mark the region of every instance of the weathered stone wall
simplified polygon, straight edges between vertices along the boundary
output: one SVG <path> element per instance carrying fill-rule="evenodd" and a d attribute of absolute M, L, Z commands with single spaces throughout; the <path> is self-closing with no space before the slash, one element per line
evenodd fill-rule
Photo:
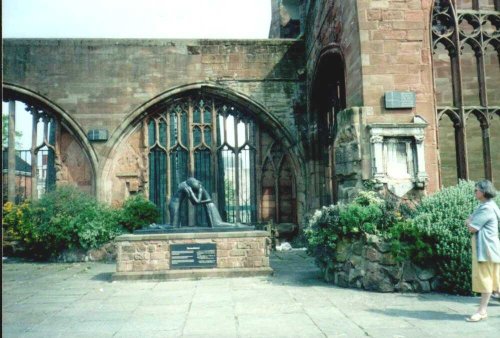
<path fill-rule="evenodd" d="M 296 40 L 110 40 L 56 40 L 4 39 L 4 82 L 27 88 L 46 97 L 71 115 L 85 131 L 93 128 L 106 127 L 112 134 L 129 114 L 148 101 L 168 90 L 182 85 L 200 82 L 214 83 L 250 97 L 261 104 L 293 130 L 295 124 L 293 107 L 302 101 L 304 96 L 302 81 L 297 71 L 303 66 L 303 44 Z M 107 144 L 94 144 L 100 154 Z"/>
<path fill-rule="evenodd" d="M 362 109 L 355 107 L 356 108 L 347 109 L 338 113 L 337 118 L 337 130 L 336 137 L 334 141 L 335 155 L 335 167 L 338 184 L 338 196 L 340 200 L 349 201 L 363 188 L 362 181 L 370 177 L 370 154 L 368 150 L 365 133 L 366 125 L 366 114 Z"/>
<path fill-rule="evenodd" d="M 424 118 L 429 125 L 426 129 L 425 140 L 425 153 L 426 171 L 429 175 L 428 192 L 436 191 L 439 187 L 439 174 L 436 132 L 437 125 L 434 101 L 434 92 L 432 78 L 431 46 L 430 39 L 430 14 L 432 2 L 419 0 L 395 0 L 383 1 L 357 0 L 362 61 L 363 102 L 365 106 L 373 107 L 373 115 L 367 117 L 367 123 L 409 123 L 416 114 Z M 416 107 L 411 109 L 394 109 L 388 110 L 384 108 L 383 100 L 385 91 L 412 91 L 416 93 Z"/>
<path fill-rule="evenodd" d="M 334 179 L 331 173 L 331 163 L 327 163 L 325 149 L 331 153 L 330 144 L 319 144 L 327 142 L 319 130 L 327 128 L 317 121 L 325 121 L 326 111 L 317 112 L 319 101 L 330 101 L 331 97 L 321 97 L 330 93 L 319 94 L 314 91 L 323 91 L 325 86 L 331 85 L 332 78 L 345 78 L 345 101 L 347 108 L 363 106 L 362 87 L 360 42 L 356 7 L 353 2 L 327 0 L 329 1 L 307 1 L 305 8 L 306 18 L 304 35 L 305 39 L 305 67 L 307 79 L 307 114 L 302 117 L 303 123 L 302 135 L 304 144 L 307 149 L 306 156 L 308 174 L 307 185 L 309 199 L 307 205 L 310 210 L 332 202 L 332 196 L 336 188 L 332 186 L 330 181 Z M 331 61 L 332 50 L 340 50 L 341 55 L 336 57 L 335 61 Z M 324 78 L 325 83 L 319 83 L 319 78 Z M 324 74 L 332 72 L 338 74 Z"/>
<path fill-rule="evenodd" d="M 217 253 L 217 268 L 221 269 L 242 268 L 258 268 L 269 267 L 269 246 L 267 232 L 258 231 L 250 232 L 214 233 L 139 235 L 123 235 L 116 238 L 117 251 L 117 272 L 165 271 L 170 269 L 170 244 L 191 244 L 216 243 Z"/>
<path fill-rule="evenodd" d="M 338 43 L 342 51 L 345 62 L 346 92 L 346 99 L 347 107 L 358 106 L 363 106 L 363 101 L 362 90 L 363 86 L 361 70 L 361 58 L 360 35 L 358 21 L 358 13 L 356 9 L 356 5 L 354 1 L 337 1 L 328 0 L 324 1 L 308 1 L 307 18 L 305 33 L 306 49 L 306 64 L 308 84 L 308 91 L 310 94 L 315 69 L 318 63 L 321 52 L 324 48 L 334 43 Z"/>
<path fill-rule="evenodd" d="M 94 180 L 92 176 L 92 171 L 90 162 L 81 145 L 64 127 L 61 134 L 61 142 L 60 149 L 62 156 L 61 161 L 61 165 L 57 174 L 58 175 L 57 179 L 60 184 L 70 184 L 79 187 L 81 190 L 91 194 L 94 192 Z"/>
<path fill-rule="evenodd" d="M 111 136 L 108 142 L 91 143 L 92 151 L 97 155 L 89 167 L 97 168 L 97 195 L 116 202 L 107 192 L 111 189 L 121 189 L 124 198 L 130 192 L 141 191 L 148 178 L 141 174 L 147 159 L 140 158 L 139 123 L 156 99 L 178 94 L 191 85 L 208 84 L 222 93 L 226 91 L 240 95 L 280 122 L 284 130 L 277 139 L 290 135 L 286 145 L 295 156 L 291 160 L 297 183 L 297 208 L 301 210 L 298 223 L 307 211 L 320 206 L 328 189 L 322 187 L 330 183 L 321 178 L 337 175 L 348 182 L 339 195 L 351 196 L 349 183 L 359 187 L 360 179 L 370 179 L 370 162 L 374 160 L 368 141 L 362 136 L 367 126 L 374 123 L 410 123 L 417 114 L 427 122 L 424 139 L 425 169 L 429 179 L 424 191 L 429 194 L 439 188 L 437 130 L 432 73 L 430 31 L 431 0 L 282 1 L 272 0 L 273 20 L 270 36 L 281 36 L 281 7 L 288 4 L 298 8 L 306 21 L 302 23 L 304 39 L 238 40 L 47 40 L 4 39 L 4 82 L 32 91 L 52 102 L 74 119 L 74 124 L 85 133 L 92 128 L 107 128 Z M 333 46 L 339 46 L 345 69 L 346 109 L 359 110 L 363 120 L 355 136 L 364 140 L 333 145 L 314 143 L 318 129 L 312 108 L 314 81 L 324 51 Z M 412 91 L 416 93 L 416 107 L 408 109 L 384 109 L 384 94 L 388 91 Z M 469 167 L 479 176 L 482 169 L 476 160 L 482 154 L 476 141 L 481 139 L 477 123 L 470 121 L 475 130 L 466 130 L 471 139 Z M 319 163 L 325 159 L 311 156 L 315 147 L 337 149 L 342 158 L 329 161 L 340 164 L 338 173 L 330 173 L 331 164 Z M 498 60 L 490 50 L 487 61 L 489 88 L 494 88 L 499 78 L 489 75 L 498 70 Z M 442 156 L 445 182 L 453 181 L 453 156 L 447 153 Z M 442 70 L 448 65 L 441 63 L 435 68 L 438 82 L 448 81 Z M 441 139 L 445 153 L 451 143 L 448 129 Z M 438 101 L 449 101 L 449 91 L 438 92 Z M 340 127 L 341 138 L 348 134 L 348 125 Z M 487 92 L 495 101 L 499 94 Z M 469 62 L 465 69 L 472 70 L 474 65 Z M 264 210 L 272 214 L 272 207 Z"/>
<path fill-rule="evenodd" d="M 139 126 L 140 119 L 144 117 L 144 107 L 150 107 L 157 99 L 179 94 L 184 90 L 200 88 L 205 84 L 218 90 L 218 95 L 224 95 L 225 91 L 241 97 L 239 104 L 253 104 L 267 115 L 256 117 L 263 126 L 277 141 L 283 141 L 283 135 L 287 135 L 286 145 L 298 159 L 302 155 L 296 117 L 304 113 L 305 81 L 303 76 L 304 52 L 303 42 L 296 40 L 87 40 L 68 39 L 64 40 L 4 39 L 4 82 L 15 88 L 23 88 L 47 99 L 71 117 L 74 128 L 86 134 L 90 130 L 96 128 L 108 129 L 110 136 L 107 142 L 90 142 L 91 152 L 96 154 L 96 161 L 90 166 L 96 168 L 96 193 L 98 197 L 109 202 L 119 202 L 107 195 L 111 187 L 122 189 L 126 185 L 121 198 L 125 198 L 129 192 L 141 191 L 145 179 L 137 167 L 144 168 L 146 159 L 135 156 L 140 142 L 134 132 Z M 67 152 L 77 150 L 71 140 L 64 138 L 65 144 L 62 149 L 67 165 L 61 168 L 60 180 L 84 186 L 89 190 L 87 165 Z M 299 190 L 304 186 L 300 165 L 294 162 Z M 284 130 L 279 130 L 265 123 L 272 119 L 277 120 Z"/>
<path fill-rule="evenodd" d="M 144 193 L 148 197 L 148 191 L 147 191 L 149 179 L 148 160 L 147 153 L 142 140 L 143 139 L 142 128 L 137 128 L 137 130 L 125 140 L 119 144 L 115 151 L 114 160 L 109 163 L 111 167 L 108 173 L 104 176 L 102 190 L 103 200 L 108 202 L 115 206 L 120 206 L 124 199 L 132 194 L 139 193 Z"/>
<path fill-rule="evenodd" d="M 304 30 L 304 14 L 306 0 L 270 0 L 271 4 L 271 22 L 269 34 L 269 38 L 296 38 L 303 34 Z"/>
<path fill-rule="evenodd" d="M 431 1 L 413 0 L 404 0 L 374 1 L 368 0 L 346 1 L 328 1 L 310 2 L 307 9 L 306 47 L 308 99 L 308 107 L 311 107 L 311 92 L 314 88 L 315 72 L 322 50 L 333 44 L 338 44 L 344 59 L 344 65 L 338 65 L 339 69 L 345 66 L 346 92 L 346 108 L 360 107 L 363 111 L 366 124 L 377 123 L 410 123 L 416 115 L 420 115 L 428 124 L 424 138 L 425 170 L 428 174 L 427 192 L 433 192 L 439 188 L 439 174 L 436 131 L 437 123 L 434 102 L 434 93 L 432 79 L 431 46 L 429 38 Z M 412 109 L 385 109 L 384 94 L 388 91 L 412 91 L 416 93 L 416 107 Z M 311 170 L 313 175 L 322 175 L 323 167 L 312 164 L 312 167 L 319 167 L 318 173 Z M 370 148 L 361 150 L 365 155 L 370 153 Z M 370 144 L 364 144 L 365 149 Z"/>
<path fill-rule="evenodd" d="M 339 286 L 383 292 L 392 292 L 396 291 L 405 292 L 427 292 L 438 289 L 439 283 L 439 279 L 433 271 L 419 268 L 409 261 L 403 262 L 397 262 L 390 252 L 390 244 L 375 235 L 368 235 L 362 240 L 351 242 L 347 241 L 343 241 L 338 244 L 336 251 L 335 261 L 331 262 L 324 272 L 324 279 Z"/>
<path fill-rule="evenodd" d="M 436 90 L 436 102 L 437 106 L 454 106 L 453 97 L 452 64 L 449 52 L 442 44 L 438 44 L 432 55 L 433 59 L 434 79 Z M 460 63 L 462 80 L 463 106 L 480 106 L 479 100 L 480 96 L 478 77 L 477 56 L 469 45 L 465 44 L 464 50 L 460 54 Z M 492 48 L 488 46 L 482 55 L 482 61 L 484 64 L 485 74 L 486 92 L 489 106 L 496 106 L 500 105 L 500 92 L 497 90 L 500 86 L 500 67 L 497 52 Z"/>

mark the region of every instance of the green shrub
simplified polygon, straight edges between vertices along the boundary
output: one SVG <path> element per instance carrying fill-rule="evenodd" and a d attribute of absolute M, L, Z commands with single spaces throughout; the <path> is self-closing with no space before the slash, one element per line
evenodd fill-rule
<path fill-rule="evenodd" d="M 331 205 L 329 206 L 325 206 L 315 212 L 307 224 L 304 230 L 304 234 L 307 239 L 307 247 L 308 253 L 314 257 L 316 262 L 320 268 L 324 269 L 333 258 L 335 253 L 336 246 L 339 239 L 340 220 L 339 215 L 341 206 L 337 205 Z"/>
<path fill-rule="evenodd" d="M 389 231 L 389 235 L 387 236 L 391 241 L 391 250 L 393 255 L 399 263 L 410 259 L 418 265 L 430 267 L 433 263 L 434 248 L 431 244 L 432 240 L 431 235 L 428 231 L 424 231 L 420 228 L 415 226 L 411 219 L 397 221 Z"/>
<path fill-rule="evenodd" d="M 128 198 L 125 202 L 121 211 L 119 219 L 120 224 L 126 229 L 131 232 L 153 223 L 157 222 L 160 214 L 156 205 L 147 199 L 142 195 L 135 195 L 135 196 Z"/>
<path fill-rule="evenodd" d="M 304 234 L 307 240 L 307 248 L 309 253 L 316 258 L 317 265 L 324 269 L 334 258 L 337 243 L 343 239 L 358 239 L 364 234 L 380 234 L 389 226 L 389 222 L 398 219 L 392 206 L 390 206 L 374 192 L 370 191 L 362 191 L 352 203 L 346 205 L 342 204 L 326 206 L 316 211 L 310 219 L 304 230 Z"/>
<path fill-rule="evenodd" d="M 32 203 L 23 220 L 16 230 L 29 256 L 38 259 L 45 259 L 54 257 L 66 249 L 86 249 L 98 247 L 123 232 L 118 223 L 116 211 L 100 204 L 92 197 L 71 186 L 62 186 L 44 195 L 38 200 Z"/>
<path fill-rule="evenodd" d="M 96 204 L 92 207 L 87 209 L 76 217 L 73 221 L 77 229 L 77 234 L 80 247 L 86 250 L 94 248 L 97 248 L 118 236 L 126 231 L 119 225 L 119 210 L 114 210 L 107 206 L 99 204 Z"/>
<path fill-rule="evenodd" d="M 393 239 L 392 245 L 393 251 L 400 259 L 411 258 L 415 264 L 428 268 L 434 268 L 441 279 L 441 290 L 449 293 L 467 295 L 471 294 L 471 248 L 470 235 L 464 222 L 478 204 L 474 194 L 474 182 L 461 181 L 457 186 L 445 188 L 434 194 L 424 198 L 412 213 L 412 219 L 406 222 L 395 225 L 391 232 Z"/>
<path fill-rule="evenodd" d="M 62 186 L 42 196 L 39 200 L 32 203 L 25 203 L 18 206 L 6 203 L 3 208 L 4 216 L 2 224 L 5 233 L 17 237 L 21 242 L 25 249 L 26 254 L 35 259 L 46 259 L 55 257 L 67 249 L 81 249 L 85 250 L 96 248 L 113 239 L 127 230 L 132 231 L 156 221 L 159 214 L 155 205 L 141 196 L 132 197 L 125 202 L 123 208 L 116 210 L 97 202 L 93 197 L 71 186 Z"/>
<path fill-rule="evenodd" d="M 19 227 L 23 225 L 24 223 L 29 222 L 31 206 L 29 200 L 25 200 L 22 204 L 17 205 L 10 202 L 6 202 L 3 207 L 2 221 L 2 225 L 3 235 L 15 239 L 19 239 Z"/>

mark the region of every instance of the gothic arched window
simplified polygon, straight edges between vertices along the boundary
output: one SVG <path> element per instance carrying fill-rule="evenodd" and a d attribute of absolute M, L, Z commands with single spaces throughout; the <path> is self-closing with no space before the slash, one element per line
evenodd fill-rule
<path fill-rule="evenodd" d="M 500 0 L 435 0 L 432 15 L 432 29 L 433 63 L 437 109 L 439 124 L 439 142 L 442 184 L 446 186 L 455 184 L 457 179 L 471 179 L 486 178 L 500 183 L 500 152 L 491 150 L 492 138 L 499 133 L 497 121 L 500 117 L 500 66 L 499 62 L 500 52 Z M 452 174 L 450 168 L 456 168 L 456 175 Z M 446 116 L 453 120 L 453 126 L 451 126 Z"/>
<path fill-rule="evenodd" d="M 260 170 L 262 160 L 260 155 L 266 145 L 264 140 L 272 139 L 264 129 L 259 128 L 250 111 L 242 106 L 226 100 L 197 92 L 164 103 L 157 107 L 148 115 L 143 126 L 146 137 L 149 160 L 149 198 L 161 209 L 161 222 L 169 223 L 168 204 L 181 182 L 192 176 L 200 180 L 211 194 L 223 219 L 229 222 L 251 223 L 271 218 L 277 221 L 291 218 L 275 213 L 269 218 L 262 207 L 263 215 L 258 207 L 263 188 L 266 181 L 266 172 Z M 207 224 L 206 217 L 201 208 L 184 203 L 181 212 L 181 223 L 192 226 L 203 226 Z M 288 179 L 290 175 L 287 170 L 280 169 Z M 287 192 L 286 199 L 291 198 Z M 281 146 L 277 145 L 282 153 Z"/>

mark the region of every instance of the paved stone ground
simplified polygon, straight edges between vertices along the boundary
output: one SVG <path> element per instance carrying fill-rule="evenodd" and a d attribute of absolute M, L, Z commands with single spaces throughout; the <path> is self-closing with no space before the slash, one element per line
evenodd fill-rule
<path fill-rule="evenodd" d="M 272 263 L 275 273 L 273 277 L 190 280 L 162 282 L 144 281 L 111 282 L 110 278 L 116 265 L 100 263 L 48 264 L 4 261 L 2 275 L 2 337 L 262 337 L 460 337 L 500 337 L 500 301 L 490 303 L 488 320 L 477 323 L 466 323 L 463 318 L 475 311 L 479 299 L 475 297 L 462 297 L 437 294 L 384 294 L 339 288 L 323 282 L 311 259 L 301 251 L 273 254 Z"/>

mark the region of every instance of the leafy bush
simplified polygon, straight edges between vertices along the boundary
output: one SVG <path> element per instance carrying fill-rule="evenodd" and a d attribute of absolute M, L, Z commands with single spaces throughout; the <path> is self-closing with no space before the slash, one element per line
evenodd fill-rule
<path fill-rule="evenodd" d="M 93 207 L 87 209 L 75 218 L 73 222 L 77 228 L 77 234 L 80 248 L 87 250 L 93 248 L 97 248 L 103 244 L 108 242 L 126 231 L 118 223 L 119 210 L 114 210 L 107 206 L 96 203 Z"/>
<path fill-rule="evenodd" d="M 370 191 L 362 191 L 352 203 L 346 205 L 342 204 L 326 206 L 316 211 L 310 219 L 303 232 L 307 238 L 308 252 L 315 257 L 317 264 L 323 269 L 333 260 L 337 243 L 343 239 L 358 239 L 364 234 L 381 234 L 388 226 L 389 221 L 397 219 L 392 206 L 390 206 L 374 192 Z"/>
<path fill-rule="evenodd" d="M 391 241 L 391 251 L 397 262 L 402 262 L 411 258 L 414 263 L 422 267 L 431 267 L 433 264 L 433 257 L 434 249 L 431 243 L 432 241 L 431 235 L 428 231 L 424 231 L 420 228 L 415 226 L 411 219 L 407 219 L 395 223 L 393 227 L 389 230 L 389 236 L 387 236 Z"/>
<path fill-rule="evenodd" d="M 421 268 L 433 268 L 440 278 L 441 291 L 456 294 L 469 295 L 471 291 L 471 251 L 470 234 L 464 224 L 465 220 L 479 203 L 474 196 L 474 182 L 461 181 L 458 185 L 444 189 L 423 199 L 414 209 L 391 200 L 382 200 L 373 192 L 361 192 L 354 202 L 347 205 L 332 205 L 316 211 L 309 221 L 304 231 L 308 242 L 308 250 L 315 258 L 320 268 L 325 268 L 334 258 L 337 243 L 344 238 L 355 240 L 360 238 L 362 234 L 376 234 L 391 242 L 392 252 L 398 261 L 410 260 Z M 495 200 L 500 203 L 500 196 Z"/>
<path fill-rule="evenodd" d="M 23 210 L 23 217 L 17 222 L 15 230 L 26 250 L 26 254 L 34 258 L 43 259 L 54 257 L 64 250 L 80 248 L 85 249 L 95 248 L 107 242 L 123 231 L 119 225 L 116 211 L 100 204 L 92 197 L 80 191 L 76 188 L 68 186 L 62 186 L 46 194 Z"/>
<path fill-rule="evenodd" d="M 333 258 L 339 237 L 340 220 L 339 216 L 340 210 L 340 205 L 332 205 L 328 206 L 325 206 L 315 212 L 307 224 L 304 230 L 304 233 L 307 239 L 307 247 L 308 253 L 312 255 L 320 268 L 324 269 Z"/>
<path fill-rule="evenodd" d="M 467 295 L 471 293 L 471 251 L 470 234 L 464 224 L 465 219 L 471 214 L 479 202 L 474 198 L 474 182 L 462 181 L 456 186 L 445 188 L 434 194 L 423 199 L 413 212 L 411 221 L 395 226 L 391 232 L 393 236 L 393 249 L 395 253 L 403 258 L 411 258 L 414 263 L 421 266 L 434 268 L 442 280 L 441 285 L 442 291 L 457 294 Z"/>
<path fill-rule="evenodd" d="M 26 202 L 20 205 L 15 205 L 7 202 L 3 207 L 4 215 L 2 225 L 4 233 L 19 239 L 25 249 L 26 254 L 33 258 L 40 259 L 47 259 L 56 256 L 67 249 L 81 249 L 85 250 L 96 248 L 113 239 L 127 230 L 131 231 L 157 221 L 159 213 L 155 205 L 141 196 L 132 197 L 125 201 L 122 209 L 113 209 L 96 201 L 93 197 L 71 186 L 62 186 L 42 196 L 39 200 L 32 203 Z"/>
<path fill-rule="evenodd" d="M 126 200 L 121 211 L 119 219 L 120 224 L 126 229 L 131 232 L 135 230 L 156 222 L 157 222 L 160 215 L 158 209 L 155 204 L 148 200 L 142 195 L 136 195 Z"/>
<path fill-rule="evenodd" d="M 11 202 L 6 202 L 3 207 L 2 228 L 4 236 L 12 237 L 18 240 L 19 234 L 17 230 L 24 222 L 29 222 L 30 210 L 30 204 L 28 200 L 19 205 L 16 205 Z"/>

